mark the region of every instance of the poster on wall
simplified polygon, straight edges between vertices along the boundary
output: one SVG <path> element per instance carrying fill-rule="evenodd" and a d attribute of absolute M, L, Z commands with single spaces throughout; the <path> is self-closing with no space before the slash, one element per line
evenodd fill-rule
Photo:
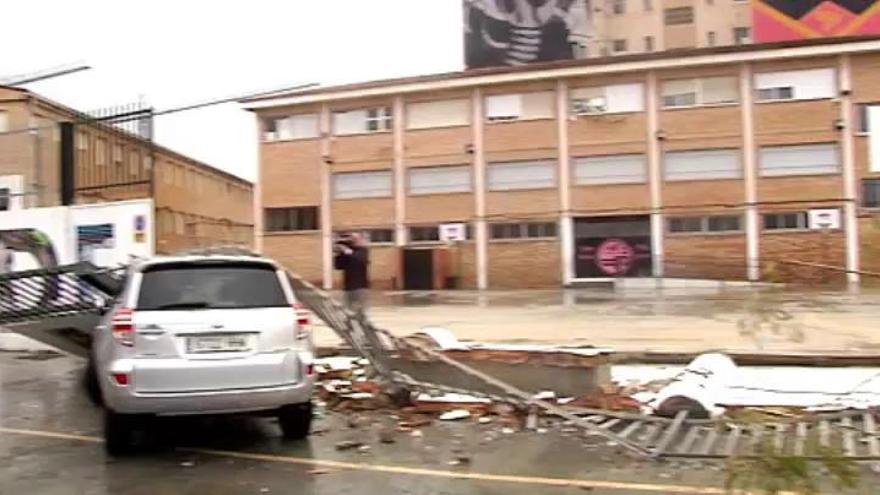
<path fill-rule="evenodd" d="M 752 0 L 752 10 L 754 42 L 769 42 L 828 37 L 880 34 L 880 0 Z"/>
<path fill-rule="evenodd" d="M 578 278 L 646 277 L 650 276 L 652 271 L 652 260 L 650 244 L 650 238 L 646 236 L 632 237 L 592 238 L 578 239 L 576 243 L 576 271 Z"/>
<path fill-rule="evenodd" d="M 105 224 L 91 225 L 81 225 L 76 227 L 77 239 L 77 257 L 79 261 L 96 262 L 95 253 L 96 249 L 111 249 L 115 248 L 115 230 L 114 225 L 110 223 Z"/>
<path fill-rule="evenodd" d="M 590 34 L 590 0 L 463 0 L 465 49 L 465 62 L 468 69 L 497 66 L 508 66 L 586 57 L 587 40 Z"/>

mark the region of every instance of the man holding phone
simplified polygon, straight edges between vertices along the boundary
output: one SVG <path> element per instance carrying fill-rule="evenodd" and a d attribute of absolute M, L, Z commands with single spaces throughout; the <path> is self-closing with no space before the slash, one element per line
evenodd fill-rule
<path fill-rule="evenodd" d="M 334 245 L 334 268 L 343 271 L 344 280 L 345 302 L 347 308 L 356 314 L 362 315 L 366 308 L 366 298 L 369 285 L 368 267 L 369 263 L 369 255 L 364 235 L 357 232 L 342 236 Z"/>

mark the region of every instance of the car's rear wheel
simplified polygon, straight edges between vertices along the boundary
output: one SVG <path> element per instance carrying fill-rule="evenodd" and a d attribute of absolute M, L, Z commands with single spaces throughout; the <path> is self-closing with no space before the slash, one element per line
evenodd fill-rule
<path fill-rule="evenodd" d="M 87 396 L 94 405 L 99 406 L 103 406 L 103 399 L 98 380 L 98 376 L 94 360 L 90 358 L 84 371 L 83 378 L 83 383 Z"/>
<path fill-rule="evenodd" d="M 294 440 L 306 438 L 309 434 L 313 415 L 312 405 L 310 401 L 309 403 L 291 405 L 283 407 L 278 414 L 278 418 L 284 439 Z"/>
<path fill-rule="evenodd" d="M 137 421 L 138 417 L 133 415 L 120 414 L 105 408 L 104 413 L 104 427 L 105 451 L 112 456 L 122 456 L 131 454 L 134 450 L 134 433 L 138 423 Z"/>

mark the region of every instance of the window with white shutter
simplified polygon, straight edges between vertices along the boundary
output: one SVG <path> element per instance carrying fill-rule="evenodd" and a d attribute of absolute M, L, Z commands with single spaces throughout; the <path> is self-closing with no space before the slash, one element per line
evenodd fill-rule
<path fill-rule="evenodd" d="M 372 107 L 374 108 L 361 109 L 346 111 L 333 112 L 333 131 L 335 135 L 350 135 L 377 132 L 390 131 L 392 128 L 392 111 L 390 107 Z"/>
<path fill-rule="evenodd" d="M 392 192 L 392 176 L 390 171 L 372 171 L 368 172 L 357 172 L 337 173 L 333 175 L 333 195 L 335 199 L 371 198 L 382 197 L 390 197 Z"/>
<path fill-rule="evenodd" d="M 439 167 L 421 167 L 409 169 L 409 194 L 414 195 L 466 192 L 471 192 L 471 166 L 441 166 Z"/>
<path fill-rule="evenodd" d="M 647 181 L 646 163 L 645 156 L 640 154 L 582 157 L 574 159 L 574 168 L 575 184 L 581 185 L 643 183 Z"/>
<path fill-rule="evenodd" d="M 756 101 L 802 100 L 834 98 L 837 92 L 836 71 L 832 68 L 815 69 L 762 73 L 755 75 Z"/>
<path fill-rule="evenodd" d="M 494 122 L 551 118 L 554 116 L 554 92 L 542 92 L 490 95 L 485 98 L 485 113 L 487 121 Z"/>
<path fill-rule="evenodd" d="M 585 115 L 609 113 L 643 112 L 644 106 L 643 85 L 639 83 L 627 84 L 612 85 L 601 87 L 575 88 L 571 90 L 570 99 L 572 113 L 578 115 Z"/>
<path fill-rule="evenodd" d="M 538 161 L 525 161 L 490 163 L 488 167 L 488 187 L 490 191 L 497 191 L 544 188 L 555 187 L 555 181 L 556 162 L 551 160 L 540 160 Z"/>
<path fill-rule="evenodd" d="M 672 151 L 666 153 L 664 162 L 665 170 L 665 178 L 670 181 L 685 180 L 720 179 L 733 179 L 740 178 L 742 174 L 739 157 L 739 151 L 734 149 L 712 149 L 706 150 Z"/>
<path fill-rule="evenodd" d="M 466 99 L 457 99 L 453 100 L 447 100 L 411 103 L 407 104 L 407 129 L 411 130 L 468 125 L 470 121 L 470 101 Z"/>
<path fill-rule="evenodd" d="M 839 154 L 837 145 L 832 143 L 818 144 L 764 147 L 760 148 L 760 169 L 761 175 L 767 177 L 797 175 L 832 174 L 839 173 L 840 169 L 839 162 Z"/>

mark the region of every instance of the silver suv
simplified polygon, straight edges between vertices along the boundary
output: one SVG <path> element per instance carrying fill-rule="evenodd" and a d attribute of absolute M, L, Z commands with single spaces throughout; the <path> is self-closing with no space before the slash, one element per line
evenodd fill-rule
<path fill-rule="evenodd" d="M 313 361 L 314 354 L 307 313 L 297 304 L 286 274 L 276 263 L 263 258 L 248 256 L 217 256 L 211 255 L 151 259 L 131 268 L 123 292 L 94 333 L 90 366 L 93 385 L 105 407 L 105 448 L 110 455 L 125 454 L 133 448 L 133 434 L 146 424 L 143 420 L 159 415 L 225 414 L 258 412 L 277 416 L 285 438 L 302 438 L 308 435 L 312 416 L 311 396 L 315 380 Z"/>

